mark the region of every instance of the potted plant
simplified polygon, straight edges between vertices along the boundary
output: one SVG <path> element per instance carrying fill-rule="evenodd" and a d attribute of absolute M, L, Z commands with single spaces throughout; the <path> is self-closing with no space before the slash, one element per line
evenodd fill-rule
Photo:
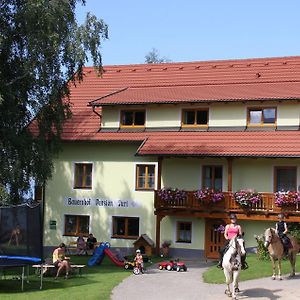
<path fill-rule="evenodd" d="M 218 232 L 222 234 L 225 232 L 225 226 L 227 225 L 221 224 L 220 225 L 216 225 L 214 229 L 214 231 Z"/>
<path fill-rule="evenodd" d="M 248 190 L 240 190 L 234 193 L 234 195 L 233 195 L 236 202 L 240 204 L 241 206 L 245 207 L 249 207 L 261 201 L 262 200 L 262 196 L 254 190 L 250 189 L 246 189 Z"/>
<path fill-rule="evenodd" d="M 169 257 L 169 248 L 171 244 L 171 241 L 167 240 L 165 240 L 162 244 L 162 253 L 163 257 Z"/>
<path fill-rule="evenodd" d="M 158 189 L 158 194 L 161 200 L 165 201 L 182 200 L 186 200 L 187 196 L 187 193 L 183 190 L 182 190 L 175 188 L 163 188 L 159 190 Z"/>
<path fill-rule="evenodd" d="M 300 194 L 296 192 L 290 191 L 280 191 L 275 193 L 275 204 L 280 207 L 287 206 L 291 206 L 300 203 Z"/>
<path fill-rule="evenodd" d="M 224 200 L 224 194 L 221 192 L 215 191 L 212 189 L 204 188 L 206 189 L 201 189 L 196 191 L 194 194 L 195 198 L 199 200 L 200 202 L 205 203 L 215 203 Z"/>

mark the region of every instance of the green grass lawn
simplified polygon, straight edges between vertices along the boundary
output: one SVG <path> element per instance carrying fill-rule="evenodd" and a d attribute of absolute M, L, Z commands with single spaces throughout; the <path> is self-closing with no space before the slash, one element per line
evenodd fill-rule
<path fill-rule="evenodd" d="M 10 299 L 17 300 L 41 300 L 45 299 L 62 300 L 70 299 L 72 300 L 83 299 L 88 300 L 97 299 L 106 300 L 110 299 L 112 289 L 120 283 L 125 278 L 132 274 L 132 270 L 126 270 L 116 266 L 106 257 L 105 257 L 101 265 L 97 266 L 84 268 L 82 277 L 77 276 L 72 276 L 67 281 L 62 277 L 55 281 L 53 277 L 44 277 L 43 286 L 43 290 L 39 290 L 40 282 L 40 278 L 35 274 L 33 268 L 29 277 L 30 283 L 24 283 L 24 292 L 21 291 L 21 284 L 20 280 L 11 280 L 16 274 L 20 275 L 20 270 L 18 273 L 12 272 L 7 276 L 7 280 L 0 280 L 0 300 Z M 240 281 L 264 277 L 272 276 L 271 261 L 258 261 L 255 254 L 248 254 L 247 261 L 249 265 L 249 269 L 241 272 Z M 203 276 L 205 282 L 209 283 L 224 284 L 224 273 L 214 265 L 207 270 Z M 91 257 L 81 256 L 72 256 L 71 261 L 75 264 L 87 264 L 87 260 Z M 290 266 L 289 261 L 283 261 L 282 266 L 283 275 L 290 273 Z M 159 257 L 152 258 L 153 264 L 165 259 Z M 296 270 L 300 269 L 299 256 Z M 149 266 L 149 263 L 145 263 L 146 267 Z"/>
<path fill-rule="evenodd" d="M 64 300 L 69 299 L 73 300 L 82 299 L 90 300 L 91 299 L 98 299 L 109 300 L 112 289 L 117 285 L 125 278 L 132 274 L 132 270 L 125 270 L 122 268 L 115 266 L 106 256 L 101 265 L 92 267 L 86 267 L 82 270 L 83 276 L 71 276 L 70 279 L 66 280 L 62 277 L 55 281 L 53 277 L 44 277 L 43 284 L 43 290 L 39 290 L 40 283 L 40 279 L 32 270 L 29 278 L 30 284 L 24 283 L 24 292 L 21 291 L 21 284 L 20 280 L 11 280 L 12 275 L 8 275 L 6 280 L 0 280 L 0 296 L 1 300 L 8 299 L 16 300 L 21 299 L 39 300 L 43 299 Z M 86 264 L 89 257 L 71 256 L 71 262 L 77 264 Z M 14 274 L 20 274 L 20 270 L 19 273 Z"/>
<path fill-rule="evenodd" d="M 240 272 L 240 281 L 242 281 L 266 277 L 272 277 L 272 270 L 271 261 L 264 261 L 258 260 L 256 254 L 247 254 L 247 260 L 249 267 L 249 269 Z M 215 266 L 209 268 L 205 273 L 204 271 L 203 278 L 204 282 L 209 283 L 213 283 L 217 284 L 224 283 L 225 281 L 223 270 L 219 269 Z M 289 274 L 291 270 L 290 263 L 287 259 L 282 262 L 282 274 Z M 298 255 L 296 266 L 296 273 L 300 268 L 300 258 Z"/>

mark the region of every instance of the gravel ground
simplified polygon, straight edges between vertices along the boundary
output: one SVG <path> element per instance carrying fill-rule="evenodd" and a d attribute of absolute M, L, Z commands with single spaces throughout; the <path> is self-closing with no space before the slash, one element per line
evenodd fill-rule
<path fill-rule="evenodd" d="M 226 287 L 225 284 L 205 284 L 202 279 L 202 274 L 210 264 L 205 262 L 189 261 L 185 260 L 188 270 L 187 272 L 168 271 L 164 270 L 160 271 L 156 265 L 146 270 L 145 274 L 141 275 L 134 275 L 130 276 L 113 289 L 111 300 L 125 300 L 129 299 L 158 300 L 162 299 L 167 300 L 195 300 L 210 300 L 229 299 L 224 293 Z M 238 295 L 238 299 L 248 299 L 271 300 L 280 299 L 293 300 L 300 299 L 300 276 L 298 273 L 292 280 L 285 276 L 282 281 L 274 280 L 270 278 L 258 279 L 241 282 L 240 287 L 241 292 Z"/>

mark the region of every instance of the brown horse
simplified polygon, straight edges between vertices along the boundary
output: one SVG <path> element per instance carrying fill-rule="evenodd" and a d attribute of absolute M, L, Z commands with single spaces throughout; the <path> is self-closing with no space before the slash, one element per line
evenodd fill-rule
<path fill-rule="evenodd" d="M 284 255 L 284 248 L 280 238 L 276 233 L 274 228 L 267 228 L 264 235 L 265 241 L 265 247 L 268 249 L 272 264 L 272 268 L 273 272 L 272 279 L 276 279 L 276 272 L 275 268 L 276 268 L 275 262 L 277 259 L 278 263 L 278 277 L 281 281 L 282 280 L 281 273 L 281 260 L 283 259 Z M 290 239 L 292 246 L 289 250 L 288 252 L 288 256 L 291 266 L 292 270 L 291 271 L 290 276 L 294 276 L 295 275 L 295 271 L 296 255 L 299 251 L 300 247 L 298 241 L 294 236 L 288 235 Z"/>

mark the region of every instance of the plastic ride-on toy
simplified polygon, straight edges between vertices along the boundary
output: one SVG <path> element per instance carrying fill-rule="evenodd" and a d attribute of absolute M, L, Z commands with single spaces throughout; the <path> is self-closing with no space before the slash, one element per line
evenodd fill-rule
<path fill-rule="evenodd" d="M 161 270 L 165 269 L 169 271 L 174 270 L 176 270 L 178 272 L 183 271 L 187 271 L 187 268 L 184 262 L 180 262 L 179 259 L 175 260 L 176 261 L 171 260 L 168 262 L 163 262 L 159 263 L 159 269 Z"/>
<path fill-rule="evenodd" d="M 129 269 L 133 269 L 135 266 L 135 262 L 128 261 L 124 261 L 124 269 L 128 270 Z"/>
<path fill-rule="evenodd" d="M 135 267 L 133 268 L 133 272 L 135 275 L 144 274 L 144 269 L 141 264 L 139 264 L 135 263 Z"/>

